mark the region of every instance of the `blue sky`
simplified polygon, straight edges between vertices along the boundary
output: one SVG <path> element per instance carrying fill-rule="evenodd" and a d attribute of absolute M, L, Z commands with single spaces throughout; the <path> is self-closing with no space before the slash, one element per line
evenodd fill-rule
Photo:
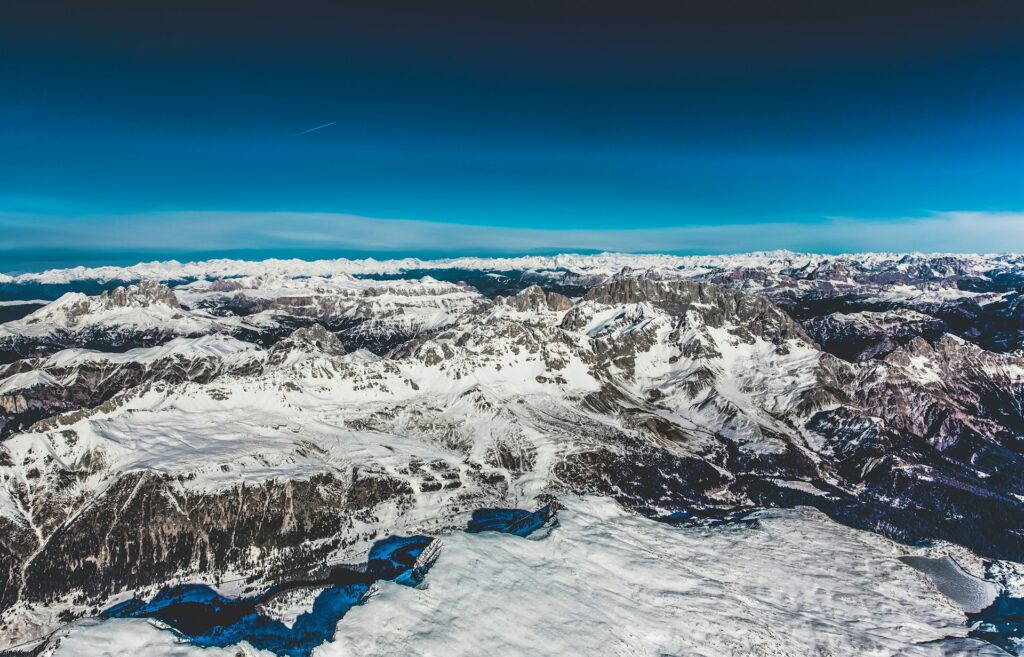
<path fill-rule="evenodd" d="M 615 249 L 720 252 L 760 249 L 1022 250 L 1017 215 L 1024 207 L 1024 45 L 1015 30 L 1024 12 L 1018 3 L 874 2 L 676 2 L 418 3 L 383 0 L 378 3 L 175 3 L 174 11 L 142 3 L 11 3 L 0 9 L 0 244 L 6 270 L 133 253 L 186 257 L 195 253 L 492 253 Z"/>

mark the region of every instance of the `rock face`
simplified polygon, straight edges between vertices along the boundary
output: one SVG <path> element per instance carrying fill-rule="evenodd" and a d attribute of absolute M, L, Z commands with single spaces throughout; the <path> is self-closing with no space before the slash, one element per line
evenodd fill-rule
<path fill-rule="evenodd" d="M 1020 256 L 936 256 L 885 254 L 863 254 L 859 256 L 811 256 L 784 253 L 719 259 L 702 265 L 701 270 L 681 275 L 769 297 L 797 319 L 831 351 L 845 358 L 862 359 L 885 353 L 916 334 L 931 341 L 948 332 L 993 351 L 1014 351 L 1024 346 L 1024 318 L 1021 314 L 1021 289 L 1024 279 Z"/>
<path fill-rule="evenodd" d="M 147 307 L 156 304 L 163 304 L 172 309 L 180 309 L 180 303 L 172 290 L 165 285 L 157 282 L 144 280 L 137 284 L 118 288 L 111 292 L 103 292 L 97 300 L 96 306 L 100 309 L 106 309 L 130 307 Z"/>
<path fill-rule="evenodd" d="M 774 304 L 763 298 L 726 290 L 718 286 L 686 281 L 661 281 L 642 278 L 626 278 L 591 289 L 585 296 L 585 300 L 605 305 L 648 303 L 672 317 L 684 317 L 692 311 L 699 315 L 703 324 L 712 328 L 720 328 L 727 325 L 741 329 L 747 338 L 761 337 L 777 343 L 790 339 L 807 339 L 806 333 Z"/>
<path fill-rule="evenodd" d="M 985 275 L 958 259 L 821 261 L 806 265 L 623 269 L 571 275 L 586 293 L 566 297 L 568 273 L 512 275 L 507 269 L 486 280 L 507 285 L 493 300 L 458 283 L 296 277 L 201 280 L 174 288 L 144 283 L 97 297 L 63 299 L 3 328 L 35 355 L 15 360 L 0 371 L 0 609 L 0 623 L 26 611 L 25 603 L 83 610 L 118 593 L 182 578 L 270 583 L 282 570 L 313 571 L 354 554 L 380 534 L 458 528 L 475 507 L 531 505 L 567 493 L 601 494 L 649 517 L 717 514 L 763 506 L 811 505 L 843 523 L 909 542 L 935 538 L 958 543 L 985 557 L 1024 560 L 1024 359 L 1017 353 L 988 350 L 967 325 L 938 317 L 951 301 L 925 301 L 935 285 L 995 285 L 1014 276 Z M 82 332 L 159 325 L 164 332 L 155 345 L 123 351 L 68 348 L 52 353 L 38 345 L 81 339 Z M 980 308 L 1007 301 L 1006 292 L 965 293 Z M 867 303 L 892 306 L 825 311 L 838 305 Z"/>
<path fill-rule="evenodd" d="M 949 332 L 949 328 L 944 321 L 912 310 L 899 309 L 885 312 L 866 311 L 850 314 L 837 313 L 810 318 L 804 322 L 804 326 L 812 338 L 826 351 L 850 361 L 863 361 L 885 356 L 918 337 L 933 342 Z"/>
<path fill-rule="evenodd" d="M 286 339 L 274 345 L 273 351 L 280 353 L 298 349 L 310 352 L 319 353 L 329 356 L 340 356 L 346 353 L 344 346 L 335 334 L 331 333 L 318 323 L 308 327 L 297 329 Z"/>
<path fill-rule="evenodd" d="M 165 285 L 150 281 L 142 281 L 137 284 L 117 288 L 111 292 L 104 292 L 95 298 L 73 293 L 64 296 L 21 321 L 26 326 L 39 326 L 43 328 L 72 328 L 89 325 L 95 315 L 128 309 L 143 311 L 147 309 L 179 311 L 181 307 L 173 291 Z"/>
<path fill-rule="evenodd" d="M 81 509 L 75 522 L 58 526 L 24 572 L 23 586 L 37 600 L 56 599 L 72 593 L 92 598 L 169 579 L 178 574 L 192 572 L 222 572 L 230 568 L 253 566 L 253 551 L 269 551 L 275 555 L 260 567 L 282 570 L 297 562 L 309 562 L 335 548 L 344 528 L 363 500 L 349 501 L 347 484 L 325 474 L 305 480 L 279 482 L 271 480 L 250 486 L 237 486 L 212 495 L 183 492 L 174 479 L 144 471 L 121 475 L 102 497 Z"/>

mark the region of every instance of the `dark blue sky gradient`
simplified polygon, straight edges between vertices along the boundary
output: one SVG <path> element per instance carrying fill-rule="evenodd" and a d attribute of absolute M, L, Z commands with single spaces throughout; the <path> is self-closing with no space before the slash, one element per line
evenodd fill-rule
<path fill-rule="evenodd" d="M 787 221 L 815 227 L 829 217 L 900 218 L 955 211 L 1014 212 L 1024 210 L 1024 9 L 1020 2 L 563 2 L 216 3 L 78 3 L 37 1 L 0 5 L 0 213 L 38 214 L 104 226 L 108 216 L 180 211 L 323 212 L 504 227 L 611 230 Z M 76 248 L 41 234 L 37 248 Z M 299 132 L 331 121 L 335 125 L 306 134 Z M 18 235 L 18 249 L 34 245 Z"/>

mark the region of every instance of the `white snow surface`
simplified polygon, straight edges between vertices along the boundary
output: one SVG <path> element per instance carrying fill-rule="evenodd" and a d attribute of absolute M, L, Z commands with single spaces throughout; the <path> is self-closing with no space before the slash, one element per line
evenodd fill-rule
<path fill-rule="evenodd" d="M 6 394 L 40 385 L 53 385 L 58 383 L 53 377 L 44 371 L 38 370 L 30 370 L 30 371 L 18 373 L 0 380 L 0 394 Z"/>
<path fill-rule="evenodd" d="M 421 589 L 385 582 L 365 605 L 354 607 L 340 623 L 335 641 L 318 647 L 315 657 L 430 656 L 574 656 L 799 657 L 822 656 L 894 657 L 997 654 L 991 647 L 965 640 L 955 653 L 935 641 L 967 633 L 960 610 L 936 590 L 929 579 L 898 560 L 900 548 L 884 538 L 838 525 L 813 509 L 761 511 L 759 528 L 682 529 L 638 517 L 605 498 L 568 498 L 558 526 L 540 541 L 499 534 L 452 534 L 444 537 L 441 555 Z M 266 655 L 247 645 L 205 650 L 183 643 L 154 624 L 136 620 L 80 621 L 58 632 L 59 644 L 47 657 L 95 657 L 132 654 L 159 657 Z"/>

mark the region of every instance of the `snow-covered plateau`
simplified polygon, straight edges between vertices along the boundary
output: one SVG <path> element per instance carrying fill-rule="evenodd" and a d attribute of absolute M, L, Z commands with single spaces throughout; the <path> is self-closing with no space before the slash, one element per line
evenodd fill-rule
<path fill-rule="evenodd" d="M 0 325 L 0 650 L 43 655 L 528 655 L 1024 655 L 1024 258 L 1012 255 L 866 254 L 835 256 L 776 253 L 698 257 L 610 254 L 492 259 L 158 263 L 25 274 L 0 280 L 0 301 L 30 300 L 22 314 Z M 515 520 L 508 533 L 464 531 L 486 509 L 559 509 L 541 531 Z M 409 535 L 436 561 L 400 551 L 389 571 L 379 556 Z"/>

